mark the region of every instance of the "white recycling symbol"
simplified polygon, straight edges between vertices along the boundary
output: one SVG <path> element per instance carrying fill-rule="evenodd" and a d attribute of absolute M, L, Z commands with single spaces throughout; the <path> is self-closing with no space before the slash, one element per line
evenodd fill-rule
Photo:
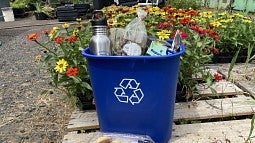
<path fill-rule="evenodd" d="M 142 91 L 139 87 L 140 83 L 138 83 L 135 79 L 131 79 L 125 78 L 120 82 L 119 87 L 115 87 L 114 89 L 115 89 L 114 93 L 117 98 L 119 102 L 125 103 L 129 103 L 129 102 L 133 105 L 138 104 L 140 103 L 144 96 L 143 92 Z M 128 94 L 127 90 L 131 90 L 130 94 L 129 92 Z"/>

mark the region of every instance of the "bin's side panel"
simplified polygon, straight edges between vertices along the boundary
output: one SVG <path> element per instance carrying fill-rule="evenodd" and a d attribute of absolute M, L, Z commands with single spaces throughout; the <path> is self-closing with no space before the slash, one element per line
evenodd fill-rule
<path fill-rule="evenodd" d="M 130 133 L 148 135 L 153 138 L 156 142 L 161 142 L 163 143 L 168 141 L 171 135 L 176 89 L 178 75 L 179 57 L 167 59 L 155 60 L 127 59 L 129 60 L 102 60 L 100 61 L 93 59 L 88 60 L 90 75 L 99 119 L 99 123 L 101 131 Z"/>

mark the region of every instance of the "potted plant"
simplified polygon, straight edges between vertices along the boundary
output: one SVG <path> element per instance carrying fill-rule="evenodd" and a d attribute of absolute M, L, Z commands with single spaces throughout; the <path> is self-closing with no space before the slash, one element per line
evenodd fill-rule
<path fill-rule="evenodd" d="M 37 0 L 37 2 L 36 0 L 34 4 L 35 6 L 35 10 L 34 15 L 35 13 L 36 20 L 45 20 L 49 18 L 53 18 L 53 16 L 54 8 L 53 8 L 49 5 L 48 4 L 44 4 L 41 0 Z"/>
<path fill-rule="evenodd" d="M 66 23 L 62 25 L 62 28 L 58 27 L 54 27 L 50 30 L 43 30 L 39 38 L 39 33 L 32 33 L 27 36 L 28 41 L 32 41 L 38 44 L 39 46 L 38 48 L 44 51 L 42 55 L 37 56 L 38 61 L 42 62 L 44 66 L 49 73 L 53 83 L 52 85 L 66 92 L 70 99 L 75 102 L 78 107 L 89 108 L 93 106 L 87 103 L 92 103 L 92 91 L 88 74 L 87 68 L 87 64 L 85 58 L 81 54 L 81 49 L 88 46 L 89 39 L 92 35 L 91 27 L 90 24 L 84 23 L 80 23 L 80 20 L 78 18 L 78 23 L 74 23 L 70 25 Z"/>
<path fill-rule="evenodd" d="M 28 14 L 26 9 L 28 8 L 29 0 L 14 0 L 10 1 L 10 6 L 12 7 L 14 15 L 15 18 L 20 17 L 26 17 Z"/>

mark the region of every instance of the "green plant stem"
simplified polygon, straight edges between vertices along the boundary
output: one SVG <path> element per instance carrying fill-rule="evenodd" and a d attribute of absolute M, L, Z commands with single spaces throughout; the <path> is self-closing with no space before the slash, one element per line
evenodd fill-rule
<path fill-rule="evenodd" d="M 55 56 L 59 56 L 54 52 L 52 51 L 48 48 L 40 43 L 36 40 L 34 41 L 40 46 L 44 48 L 55 55 Z"/>

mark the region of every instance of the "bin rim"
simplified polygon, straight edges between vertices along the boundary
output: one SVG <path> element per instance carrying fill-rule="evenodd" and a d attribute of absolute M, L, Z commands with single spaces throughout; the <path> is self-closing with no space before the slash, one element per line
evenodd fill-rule
<path fill-rule="evenodd" d="M 100 56 L 91 54 L 90 53 L 89 47 L 88 47 L 83 50 L 82 51 L 82 55 L 87 58 L 94 59 L 163 59 L 172 58 L 179 57 L 185 52 L 185 48 L 183 42 L 180 47 L 180 51 L 179 52 L 168 55 L 160 56 L 146 56 L 148 55 L 140 56 L 118 56 L 112 55 L 113 56 L 101 55 Z"/>

